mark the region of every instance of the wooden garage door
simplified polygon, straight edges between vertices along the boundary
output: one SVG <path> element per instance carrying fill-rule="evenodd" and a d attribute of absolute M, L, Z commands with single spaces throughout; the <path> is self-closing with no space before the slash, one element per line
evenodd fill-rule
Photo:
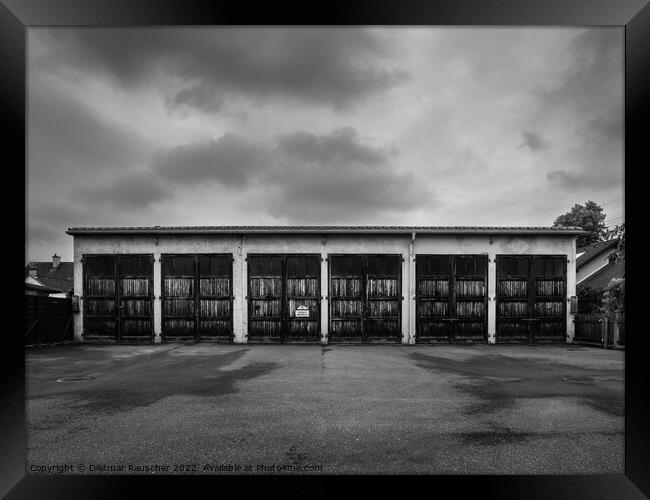
<path fill-rule="evenodd" d="M 400 342 L 402 337 L 401 326 L 401 267 L 402 259 L 400 255 L 328 255 L 330 275 L 329 306 L 330 317 L 329 340 L 333 342 Z"/>
<path fill-rule="evenodd" d="M 317 254 L 249 254 L 247 258 L 248 268 L 248 340 L 252 342 L 320 342 L 320 271 L 321 257 Z"/>
<path fill-rule="evenodd" d="M 84 283 L 84 336 L 87 341 L 114 342 L 149 342 L 153 340 L 153 255 L 83 255 Z"/>
<path fill-rule="evenodd" d="M 416 304 L 417 332 L 416 341 L 420 343 L 443 342 L 471 342 L 487 340 L 487 255 L 449 255 L 416 255 Z"/>
<path fill-rule="evenodd" d="M 497 342 L 564 342 L 566 337 L 566 255 L 542 256 L 520 256 L 498 255 L 497 260 Z"/>
<path fill-rule="evenodd" d="M 167 341 L 232 341 L 232 254 L 184 254 L 182 255 L 165 255 L 161 256 L 162 292 L 163 338 Z"/>

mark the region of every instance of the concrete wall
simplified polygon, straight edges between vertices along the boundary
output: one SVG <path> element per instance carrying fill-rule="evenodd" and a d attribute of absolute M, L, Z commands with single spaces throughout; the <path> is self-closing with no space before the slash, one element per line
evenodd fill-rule
<path fill-rule="evenodd" d="M 566 255 L 568 259 L 567 270 L 567 297 L 575 295 L 576 282 L 575 263 L 575 239 L 571 236 L 556 235 L 534 236 L 444 235 L 416 235 L 414 241 L 411 235 L 308 235 L 293 234 L 273 235 L 249 234 L 245 236 L 235 235 L 80 235 L 74 236 L 74 286 L 76 295 L 83 296 L 83 266 L 81 259 L 84 254 L 109 254 L 150 253 L 154 255 L 154 331 L 156 343 L 161 341 L 161 294 L 160 255 L 166 253 L 231 253 L 233 257 L 233 315 L 234 341 L 241 344 L 247 341 L 248 320 L 245 299 L 247 295 L 247 270 L 246 255 L 250 253 L 313 253 L 322 256 L 321 275 L 321 340 L 326 343 L 328 330 L 328 314 L 327 299 L 328 267 L 326 259 L 328 254 L 345 253 L 360 254 L 364 253 L 399 254 L 402 258 L 402 343 L 414 343 L 416 330 L 415 307 L 415 257 L 419 254 L 487 254 L 489 259 L 488 270 L 488 342 L 495 343 L 496 309 L 495 293 L 496 279 L 495 257 L 500 254 L 522 255 L 529 254 Z M 75 339 L 81 342 L 83 329 L 83 298 L 81 312 L 75 315 Z M 567 304 L 567 324 L 568 342 L 572 341 L 574 329 L 571 315 Z"/>

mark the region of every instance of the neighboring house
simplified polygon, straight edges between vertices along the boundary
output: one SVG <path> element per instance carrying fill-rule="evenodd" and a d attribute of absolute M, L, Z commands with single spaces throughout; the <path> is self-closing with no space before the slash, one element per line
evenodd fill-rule
<path fill-rule="evenodd" d="M 25 268 L 25 294 L 47 295 L 51 297 L 68 297 L 72 295 L 74 286 L 73 273 L 74 266 L 73 262 L 61 262 L 61 258 L 55 254 L 52 258 L 52 262 L 30 262 Z"/>
<path fill-rule="evenodd" d="M 605 290 L 611 279 L 624 277 L 625 271 L 625 263 L 612 261 L 607 264 L 597 271 L 582 281 L 580 284 L 589 286 L 595 290 Z"/>
<path fill-rule="evenodd" d="M 613 266 L 610 257 L 611 253 L 616 250 L 619 240 L 619 238 L 609 240 L 592 244 L 584 247 L 580 247 L 576 249 L 576 281 L 578 285 L 593 276 L 596 282 L 595 274 L 599 273 L 600 277 L 610 274 L 620 272 L 624 270 L 624 266 L 619 265 Z M 607 267 L 604 274 L 598 272 Z"/>

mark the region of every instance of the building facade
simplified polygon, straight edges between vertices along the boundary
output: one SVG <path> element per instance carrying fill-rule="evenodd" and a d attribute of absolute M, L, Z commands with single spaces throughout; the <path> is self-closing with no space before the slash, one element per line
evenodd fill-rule
<path fill-rule="evenodd" d="M 74 323 L 75 340 L 90 342 L 167 342 L 182 341 L 306 343 L 526 343 L 571 342 L 573 338 L 573 302 L 576 286 L 576 238 L 581 229 L 472 227 L 391 227 L 279 226 L 157 227 L 139 228 L 71 228 L 66 232 L 74 237 L 74 294 L 78 297 Z"/>

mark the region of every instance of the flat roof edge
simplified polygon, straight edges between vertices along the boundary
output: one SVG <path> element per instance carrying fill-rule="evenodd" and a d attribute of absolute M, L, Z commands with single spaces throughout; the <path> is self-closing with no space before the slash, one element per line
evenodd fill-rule
<path fill-rule="evenodd" d="M 443 227 L 342 227 L 328 226 L 316 227 L 311 226 L 299 227 L 258 227 L 254 226 L 208 227 L 78 227 L 68 228 L 66 235 L 94 235 L 98 234 L 111 235 L 142 234 L 282 234 L 434 234 L 490 234 L 565 235 L 576 235 L 585 234 L 585 231 L 579 228 L 523 227 L 461 227 L 457 226 Z"/>

